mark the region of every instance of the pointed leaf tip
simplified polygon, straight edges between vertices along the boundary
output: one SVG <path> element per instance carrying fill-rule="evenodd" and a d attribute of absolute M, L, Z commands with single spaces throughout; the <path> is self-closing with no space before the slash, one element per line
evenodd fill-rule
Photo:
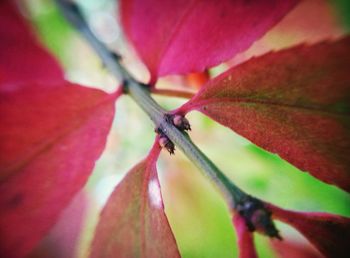
<path fill-rule="evenodd" d="M 326 42 L 311 46 L 300 46 L 255 58 L 233 68 L 209 82 L 188 102 L 177 111 L 183 114 L 195 109 L 202 112 L 218 122 L 230 128 L 268 151 L 279 154 L 283 158 L 304 171 L 308 172 L 324 182 L 336 185 L 350 192 L 350 75 L 349 71 L 350 63 L 350 36 L 334 42 Z"/>
<path fill-rule="evenodd" d="M 155 81 L 156 77 L 169 74 L 186 74 L 192 72 L 201 72 L 226 60 L 246 49 L 256 40 L 265 34 L 268 30 L 282 19 L 299 1 L 295 0 L 275 1 L 276 0 L 234 1 L 227 0 L 209 1 L 165 0 L 161 1 L 151 0 L 122 0 L 120 9 L 124 31 L 136 48 L 140 56 L 151 72 L 152 81 Z"/>
<path fill-rule="evenodd" d="M 152 257 L 156 258 L 161 257 L 180 257 L 176 242 L 165 214 L 156 167 L 156 162 L 161 149 L 156 141 L 148 157 L 132 168 L 121 182 L 117 186 L 108 201 L 101 214 L 99 223 L 96 229 L 94 240 L 91 249 L 91 258 L 114 257 L 116 253 L 120 258 L 136 257 Z"/>

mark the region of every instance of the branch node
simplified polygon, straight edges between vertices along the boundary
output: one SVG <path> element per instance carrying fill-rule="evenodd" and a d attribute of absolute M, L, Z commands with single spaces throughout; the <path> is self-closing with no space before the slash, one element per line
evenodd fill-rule
<path fill-rule="evenodd" d="M 155 130 L 155 132 L 159 135 L 159 139 L 158 142 L 161 147 L 166 149 L 170 154 L 171 155 L 173 155 L 175 152 L 175 146 L 174 144 L 168 137 L 165 133 L 164 130 L 159 127 L 158 126 Z"/>
<path fill-rule="evenodd" d="M 120 62 L 122 59 L 121 55 L 120 55 L 113 51 L 109 51 L 111 52 L 111 56 L 113 57 L 116 62 Z"/>
<path fill-rule="evenodd" d="M 253 197 L 248 196 L 236 204 L 235 210 L 242 216 L 245 221 L 247 228 L 252 232 L 256 231 L 263 234 L 273 238 L 282 239 L 277 230 L 271 217 L 272 214 L 271 211 L 266 208 L 263 202 Z"/>
<path fill-rule="evenodd" d="M 159 145 L 167 149 L 170 154 L 174 154 L 175 148 L 174 142 L 186 154 L 195 165 L 199 168 L 216 184 L 225 196 L 234 197 L 231 201 L 240 200 L 234 208 L 244 217 L 247 225 L 252 231 L 259 230 L 270 236 L 279 238 L 278 232 L 274 226 L 271 217 L 271 212 L 265 208 L 262 202 L 249 196 L 228 179 L 200 150 L 191 140 L 185 131 L 191 129 L 189 122 L 185 117 L 179 114 L 164 114 L 165 110 L 150 96 L 151 91 L 155 90 L 154 83 L 156 78 L 152 76 L 150 84 L 146 84 L 136 81 L 122 65 L 119 56 L 109 50 L 93 33 L 85 20 L 77 5 L 68 0 L 56 0 L 57 4 L 61 7 L 62 11 L 66 17 L 81 33 L 95 50 L 110 71 L 117 79 L 121 79 L 122 83 L 123 92 L 129 94 L 135 101 L 147 114 L 156 125 L 157 127 L 155 131 L 158 135 Z M 189 98 L 194 95 L 186 93 L 181 95 Z M 181 96 L 177 92 L 174 96 Z"/>
<path fill-rule="evenodd" d="M 150 84 L 139 82 L 139 85 L 143 88 L 149 92 L 150 92 L 151 86 Z"/>
<path fill-rule="evenodd" d="M 191 127 L 189 121 L 184 116 L 176 114 L 165 114 L 165 116 L 164 118 L 166 122 L 171 124 L 175 126 L 175 127 L 181 131 L 191 131 Z"/>
<path fill-rule="evenodd" d="M 128 80 L 124 79 L 123 80 L 121 85 L 123 94 L 128 94 L 129 92 L 129 84 Z"/>

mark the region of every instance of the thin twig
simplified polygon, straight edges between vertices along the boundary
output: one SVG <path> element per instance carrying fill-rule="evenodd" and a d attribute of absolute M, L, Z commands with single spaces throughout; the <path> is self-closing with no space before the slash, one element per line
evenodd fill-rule
<path fill-rule="evenodd" d="M 202 171 L 205 176 L 209 178 L 220 191 L 225 198 L 230 208 L 233 209 L 243 217 L 249 230 L 253 231 L 258 228 L 260 232 L 271 237 L 281 238 L 271 218 L 271 213 L 261 200 L 254 198 L 243 191 L 231 181 L 212 162 L 191 140 L 187 133 L 179 130 L 169 118 L 173 114 L 170 114 L 161 107 L 150 95 L 150 89 L 143 84 L 135 80 L 120 63 L 120 57 L 106 48 L 106 46 L 99 41 L 92 32 L 76 5 L 69 0 L 56 0 L 66 17 L 81 33 L 87 40 L 100 57 L 103 62 L 110 71 L 117 79 L 121 79 L 123 83 L 124 91 L 130 95 L 138 105 L 150 118 L 154 122 L 156 129 L 169 139 Z"/>
<path fill-rule="evenodd" d="M 81 33 L 100 57 L 104 64 L 116 78 L 123 81 L 128 93 L 135 101 L 138 105 L 150 118 L 154 123 L 156 128 L 160 128 L 165 135 L 205 174 L 219 189 L 226 199 L 231 208 L 235 208 L 237 203 L 241 203 L 243 201 L 251 197 L 243 191 L 227 178 L 227 176 L 218 169 L 208 158 L 191 140 L 187 133 L 180 131 L 171 123 L 166 119 L 167 113 L 150 95 L 150 90 L 146 88 L 143 84 L 135 80 L 124 67 L 120 64 L 120 58 L 112 52 L 102 43 L 95 36 L 90 29 L 83 16 L 75 4 L 67 0 L 56 0 L 63 13 L 76 29 L 80 31 Z M 180 95 L 185 95 L 190 98 L 193 94 L 177 94 Z"/>
<path fill-rule="evenodd" d="M 193 97 L 194 95 L 194 93 L 187 91 L 175 90 L 169 89 L 165 89 L 151 88 L 151 93 L 154 94 L 164 96 L 175 97 L 189 99 Z"/>

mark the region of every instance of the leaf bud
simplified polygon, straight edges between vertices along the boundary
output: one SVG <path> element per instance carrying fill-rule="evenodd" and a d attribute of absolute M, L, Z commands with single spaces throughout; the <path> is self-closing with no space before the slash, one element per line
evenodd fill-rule
<path fill-rule="evenodd" d="M 158 142 L 161 147 L 166 149 L 170 154 L 170 155 L 174 154 L 175 148 L 175 146 L 171 140 L 165 135 L 161 135 L 158 141 Z"/>
<path fill-rule="evenodd" d="M 256 231 L 263 234 L 280 239 L 281 238 L 277 230 L 271 217 L 271 212 L 265 206 L 263 202 L 257 199 L 252 197 L 248 197 L 243 200 L 236 205 L 236 209 L 239 214 L 244 218 L 247 228 L 251 231 Z"/>
<path fill-rule="evenodd" d="M 191 127 L 189 121 L 183 116 L 179 115 L 175 115 L 172 117 L 172 121 L 173 123 L 179 130 L 184 131 L 191 130 Z"/>

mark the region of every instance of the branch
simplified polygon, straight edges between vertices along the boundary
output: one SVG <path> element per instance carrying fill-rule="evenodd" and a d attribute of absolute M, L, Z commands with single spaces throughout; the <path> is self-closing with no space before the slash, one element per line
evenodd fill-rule
<path fill-rule="evenodd" d="M 189 99 L 193 97 L 194 95 L 195 94 L 189 91 L 174 90 L 170 89 L 165 89 L 151 88 L 151 93 L 154 94 L 164 96 L 176 97 L 181 98 Z"/>
<path fill-rule="evenodd" d="M 270 213 L 264 207 L 263 202 L 249 195 L 243 191 L 231 181 L 209 159 L 191 140 L 187 133 L 179 130 L 169 119 L 169 114 L 151 97 L 149 88 L 134 79 L 125 68 L 121 65 L 119 56 L 112 52 L 102 43 L 97 39 L 90 29 L 79 9 L 75 4 L 68 0 L 56 0 L 64 15 L 81 34 L 87 40 L 109 70 L 116 78 L 122 80 L 126 91 L 137 104 L 150 118 L 154 123 L 157 129 L 159 130 L 171 140 L 218 188 L 227 201 L 231 209 L 238 211 L 246 220 L 247 226 L 251 223 L 250 218 L 253 213 L 259 209 L 265 210 L 267 218 L 266 227 L 271 226 Z M 264 232 L 273 237 L 278 236 L 278 231 L 271 232 Z M 246 218 L 245 214 L 248 214 Z"/>

